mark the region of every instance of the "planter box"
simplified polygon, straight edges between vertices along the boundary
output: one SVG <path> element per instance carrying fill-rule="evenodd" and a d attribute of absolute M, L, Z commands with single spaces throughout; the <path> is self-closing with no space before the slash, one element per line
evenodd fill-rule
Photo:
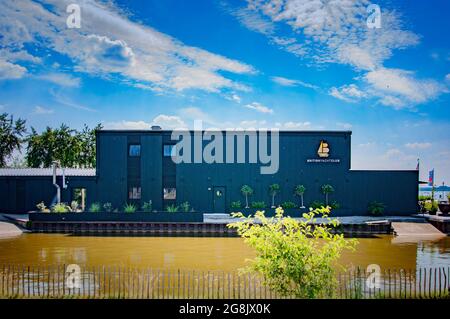
<path fill-rule="evenodd" d="M 243 216 L 254 215 L 256 211 L 261 210 L 265 212 L 265 217 L 271 217 L 275 216 L 275 209 L 270 207 L 265 209 L 243 208 L 233 210 L 236 212 L 240 212 L 245 215 Z M 294 218 L 298 218 L 303 216 L 303 214 L 309 212 L 309 208 L 307 207 L 305 208 L 296 208 L 284 209 L 284 216 L 289 216 Z M 340 209 L 332 210 L 330 216 L 330 217 L 345 216 L 351 216 L 351 212 L 347 209 L 344 209 Z M 234 211 L 232 210 L 230 213 Z M 321 216 L 316 216 L 319 217 Z"/>
<path fill-rule="evenodd" d="M 442 215 L 448 215 L 450 211 L 450 203 L 439 203 L 438 205 L 440 212 L 441 210 Z"/>
<path fill-rule="evenodd" d="M 166 212 L 143 212 L 127 213 L 121 212 L 117 213 L 109 212 L 100 212 L 96 213 L 90 212 L 84 212 L 80 213 L 30 213 L 29 216 L 30 221 L 51 222 L 98 222 L 102 221 L 109 222 L 203 222 L 203 213 L 197 212 L 176 212 L 172 213 Z"/>

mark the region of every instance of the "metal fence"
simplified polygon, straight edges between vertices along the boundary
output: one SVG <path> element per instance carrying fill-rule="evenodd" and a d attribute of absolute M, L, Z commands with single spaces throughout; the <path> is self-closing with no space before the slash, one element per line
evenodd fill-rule
<path fill-rule="evenodd" d="M 192 271 L 149 269 L 134 269 L 122 267 L 80 267 L 74 272 L 65 265 L 46 266 L 3 265 L 0 269 L 0 298 L 122 298 L 145 299 L 269 299 L 292 298 L 288 296 L 282 296 L 265 285 L 263 278 L 255 274 L 244 274 L 236 272 L 208 271 Z M 420 268 L 412 270 L 396 269 L 389 269 L 381 272 L 376 286 L 368 284 L 373 282 L 373 275 L 357 268 L 346 272 L 337 274 L 337 287 L 333 297 L 342 299 L 371 298 L 449 298 L 450 282 L 450 267 L 446 268 Z"/>

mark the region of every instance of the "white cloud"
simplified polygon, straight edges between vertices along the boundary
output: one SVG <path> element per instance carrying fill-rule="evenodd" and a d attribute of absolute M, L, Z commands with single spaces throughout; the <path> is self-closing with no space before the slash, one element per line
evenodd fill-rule
<path fill-rule="evenodd" d="M 186 128 L 187 126 L 183 120 L 178 116 L 177 116 L 161 114 L 157 116 L 152 120 L 151 125 L 155 125 L 159 126 L 163 129 L 175 129 Z"/>
<path fill-rule="evenodd" d="M 266 113 L 271 114 L 274 112 L 273 109 L 272 109 L 257 102 L 253 102 L 244 106 L 245 107 L 262 113 Z"/>
<path fill-rule="evenodd" d="M 342 128 L 346 130 L 350 130 L 353 126 L 352 124 L 343 122 L 339 122 L 335 124 L 337 125 L 337 126 Z"/>
<path fill-rule="evenodd" d="M 240 127 L 248 129 L 249 128 L 256 128 L 254 129 L 263 128 L 267 128 L 267 121 L 263 120 L 262 121 L 254 120 L 245 120 L 240 122 Z"/>
<path fill-rule="evenodd" d="M 127 83 L 131 85 L 139 83 L 156 89 L 173 90 L 198 89 L 214 92 L 229 88 L 239 90 L 246 89 L 246 86 L 232 80 L 220 71 L 242 74 L 250 74 L 255 71 L 251 66 L 198 48 L 188 46 L 173 38 L 143 24 L 132 21 L 111 2 L 98 3 L 92 0 L 85 0 L 82 5 L 82 29 L 67 29 L 65 22 L 67 17 L 66 8 L 72 0 L 43 0 L 43 4 L 27 0 L 22 1 L 0 1 L 0 34 L 4 35 L 0 40 L 0 45 L 10 51 L 21 49 L 25 50 L 27 44 L 44 44 L 48 48 L 67 57 L 74 63 L 74 70 L 93 75 Z M 20 70 L 16 68 L 16 78 Z"/>
<path fill-rule="evenodd" d="M 123 121 L 115 122 L 107 122 L 102 125 L 106 129 L 118 129 L 139 130 L 143 130 L 150 129 L 151 125 L 148 123 L 144 121 L 129 121 L 121 120 Z"/>
<path fill-rule="evenodd" d="M 68 87 L 79 87 L 80 85 L 80 78 L 74 77 L 68 74 L 62 73 L 46 73 L 48 74 L 43 74 L 36 77 L 40 79 L 51 82 L 58 85 Z"/>
<path fill-rule="evenodd" d="M 429 79 L 415 79 L 413 72 L 398 69 L 381 68 L 369 72 L 364 76 L 364 80 L 368 83 L 373 91 L 373 94 L 381 97 L 380 103 L 390 106 L 399 107 L 409 107 L 418 104 L 427 102 L 434 99 L 441 94 L 447 92 L 446 87 L 436 81 Z"/>
<path fill-rule="evenodd" d="M 270 79 L 276 83 L 283 86 L 293 87 L 296 86 L 301 86 L 312 89 L 317 90 L 319 89 L 319 87 L 315 85 L 298 80 L 290 79 L 283 77 L 278 76 L 274 76 Z"/>
<path fill-rule="evenodd" d="M 338 88 L 334 87 L 333 87 L 329 90 L 329 94 L 334 97 L 341 100 L 348 102 L 356 102 L 363 98 L 364 98 L 368 95 L 367 94 L 359 89 L 357 85 L 353 84 L 349 84 L 351 85 L 345 85 Z"/>
<path fill-rule="evenodd" d="M 44 115 L 53 114 L 55 110 L 47 108 L 40 106 L 36 106 L 34 109 L 33 114 L 40 115 Z"/>
<path fill-rule="evenodd" d="M 236 94 L 233 94 L 230 96 L 226 98 L 237 103 L 241 103 L 241 98 L 240 96 Z"/>
<path fill-rule="evenodd" d="M 286 130 L 307 130 L 312 129 L 312 125 L 311 122 L 307 121 L 303 122 L 298 122 L 289 121 L 285 122 L 278 122 L 275 124 L 278 128 Z"/>
<path fill-rule="evenodd" d="M 406 147 L 410 149 L 427 149 L 431 147 L 432 145 L 431 143 L 427 142 L 416 142 L 412 143 L 406 143 L 405 146 Z"/>
<path fill-rule="evenodd" d="M 9 62 L 5 60 L 0 60 L 0 80 L 11 79 L 19 79 L 23 77 L 26 73 L 27 69 L 17 64 L 14 64 Z"/>

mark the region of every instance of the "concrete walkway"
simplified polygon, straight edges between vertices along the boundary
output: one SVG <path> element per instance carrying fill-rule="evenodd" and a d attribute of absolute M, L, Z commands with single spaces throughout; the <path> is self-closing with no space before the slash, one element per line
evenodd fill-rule
<path fill-rule="evenodd" d="M 21 230 L 15 225 L 11 223 L 0 221 L 0 238 L 14 237 L 22 234 L 22 230 Z"/>
<path fill-rule="evenodd" d="M 394 231 L 397 236 L 440 236 L 445 237 L 446 235 L 441 232 L 436 228 L 432 225 L 428 223 L 422 223 L 400 222 L 393 222 L 392 225 Z"/>

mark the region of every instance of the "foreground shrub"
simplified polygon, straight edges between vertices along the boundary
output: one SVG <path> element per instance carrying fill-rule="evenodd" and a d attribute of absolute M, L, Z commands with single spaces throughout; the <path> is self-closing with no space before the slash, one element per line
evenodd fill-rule
<path fill-rule="evenodd" d="M 304 220 L 298 220 L 288 217 L 283 217 L 283 208 L 276 208 L 276 217 L 268 218 L 260 211 L 256 212 L 255 216 L 261 223 L 253 223 L 253 217 L 244 217 L 242 213 L 232 215 L 244 219 L 228 225 L 228 227 L 237 229 L 239 235 L 244 238 L 245 243 L 256 251 L 256 258 L 252 260 L 250 265 L 242 271 L 247 272 L 256 272 L 266 279 L 264 283 L 282 296 L 290 296 L 298 298 L 328 298 L 333 297 L 337 290 L 336 263 L 343 250 L 354 249 L 357 242 L 354 238 L 346 240 L 342 234 L 333 234 L 331 230 L 339 225 L 338 220 L 329 218 L 329 208 L 312 210 L 308 213 L 303 214 Z M 328 222 L 318 224 L 315 218 L 316 215 L 321 215 Z M 315 223 L 314 228 L 310 223 Z"/>

